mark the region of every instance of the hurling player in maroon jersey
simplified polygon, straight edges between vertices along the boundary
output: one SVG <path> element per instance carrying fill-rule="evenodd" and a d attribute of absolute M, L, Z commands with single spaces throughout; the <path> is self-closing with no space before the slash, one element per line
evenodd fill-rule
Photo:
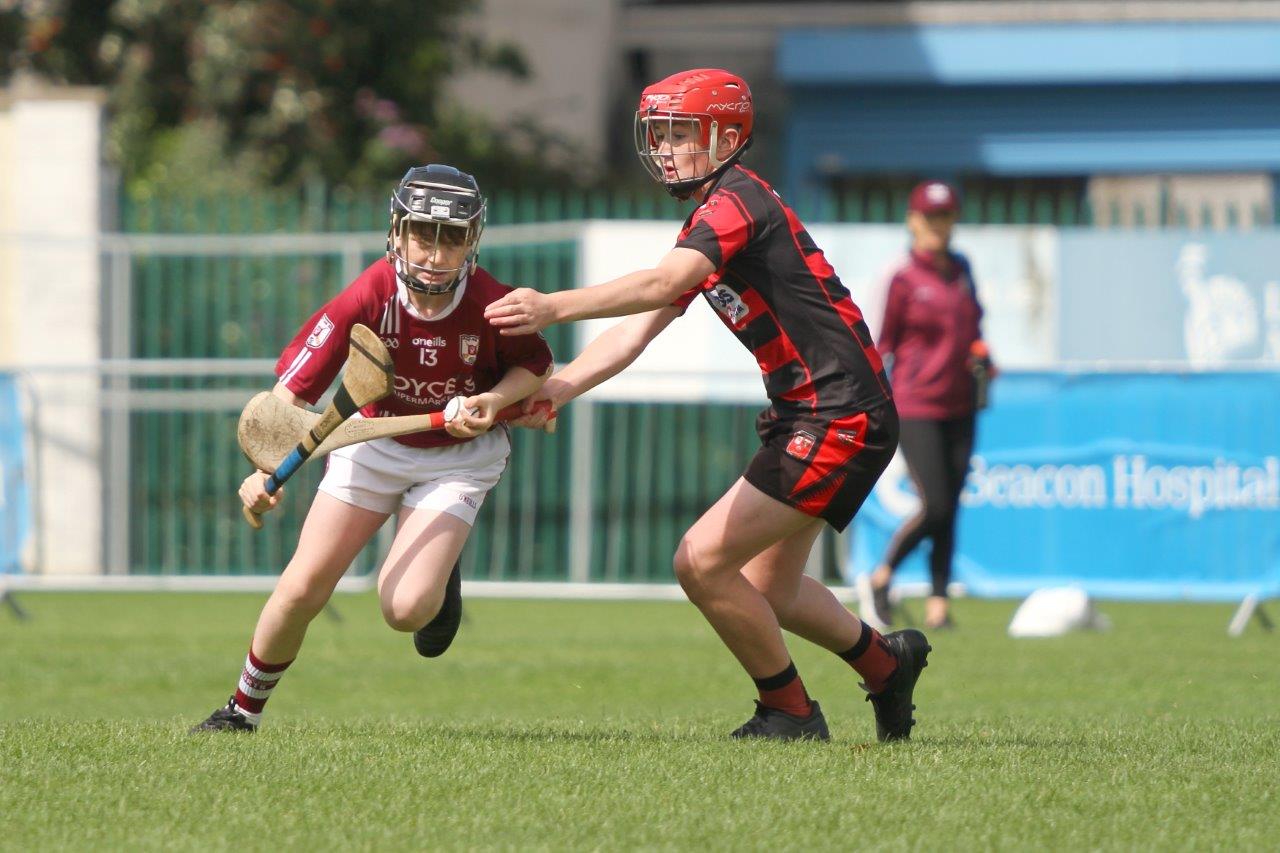
<path fill-rule="evenodd" d="M 673 560 L 678 581 L 757 685 L 756 715 L 732 733 L 736 737 L 827 739 L 828 728 L 819 706 L 809 698 L 782 637 L 784 629 L 840 655 L 863 678 L 881 741 L 910 737 L 914 687 L 930 650 L 923 633 L 908 630 L 882 636 L 842 606 L 826 587 L 803 573 L 808 554 L 824 523 L 844 529 L 895 452 L 898 422 L 887 379 L 861 313 L 801 223 L 766 182 L 737 162 L 750 143 L 755 110 L 746 81 L 720 69 L 698 69 L 674 75 L 644 89 L 636 116 L 636 150 L 651 176 L 677 197 L 697 202 L 671 251 L 652 269 L 640 270 L 599 286 L 545 295 L 521 288 L 489 306 L 485 314 L 504 335 L 533 333 L 551 324 L 596 317 L 633 315 L 596 340 L 545 385 L 539 397 L 560 406 L 622 370 L 701 293 L 729 329 L 757 358 L 771 405 L 756 423 L 763 445 L 742 476 L 684 535 Z"/>
<path fill-rule="evenodd" d="M 324 606 L 350 563 L 391 515 L 397 516 L 397 533 L 377 579 L 382 616 L 394 630 L 414 633 L 414 647 L 426 658 L 444 653 L 456 634 L 461 616 L 459 557 L 480 506 L 505 469 L 510 449 L 506 429 L 491 430 L 497 412 L 539 390 L 552 364 L 551 353 L 541 336 L 501 337 L 484 321 L 483 308 L 510 291 L 476 264 L 486 205 L 473 177 L 452 167 L 434 164 L 409 170 L 392 195 L 387 253 L 312 316 L 281 354 L 274 393 L 293 404 L 315 403 L 343 366 L 352 326 L 359 322 L 377 331 L 394 360 L 394 393 L 357 416 L 404 415 L 440 410 L 455 396 L 465 397 L 462 413 L 442 431 L 369 441 L 334 451 L 304 524 L 296 550 L 259 618 L 235 695 L 195 730 L 255 730 L 269 696 L 300 648 L 309 623 Z M 244 505 L 259 513 L 275 508 L 284 492 L 266 495 L 264 472 L 254 472 L 239 488 Z"/>

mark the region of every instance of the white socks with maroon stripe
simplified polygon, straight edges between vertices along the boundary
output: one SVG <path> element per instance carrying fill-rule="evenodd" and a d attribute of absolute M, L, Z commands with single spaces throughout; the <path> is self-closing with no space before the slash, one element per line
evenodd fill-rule
<path fill-rule="evenodd" d="M 263 708 L 284 672 L 293 661 L 277 664 L 265 663 L 257 658 L 250 649 L 247 655 L 243 670 L 234 697 L 236 707 L 248 722 L 256 726 L 260 724 Z"/>

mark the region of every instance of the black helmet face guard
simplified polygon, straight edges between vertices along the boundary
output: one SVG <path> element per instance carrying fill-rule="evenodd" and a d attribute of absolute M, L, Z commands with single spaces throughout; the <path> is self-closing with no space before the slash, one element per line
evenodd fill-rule
<path fill-rule="evenodd" d="M 473 178 L 450 167 L 432 165 L 410 170 L 392 195 L 390 206 L 390 225 L 387 240 L 387 258 L 395 267 L 398 279 L 409 289 L 422 294 L 437 295 L 452 292 L 476 264 L 485 221 L 486 205 Z M 462 259 L 455 265 L 414 264 L 407 258 L 410 239 L 415 239 L 432 247 L 462 246 Z M 443 276 L 443 281 L 424 281 L 423 277 L 434 280 Z M 419 236 L 411 237 L 411 228 Z"/>

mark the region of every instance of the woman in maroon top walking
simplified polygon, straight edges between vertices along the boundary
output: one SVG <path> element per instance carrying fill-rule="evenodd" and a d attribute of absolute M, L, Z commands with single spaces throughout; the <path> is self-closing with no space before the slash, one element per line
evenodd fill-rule
<path fill-rule="evenodd" d="M 981 310 L 967 259 L 950 249 L 951 234 L 958 216 L 958 199 L 953 187 L 932 180 L 919 185 L 911 192 L 906 222 L 912 238 L 910 257 L 891 279 L 878 347 L 884 357 L 892 357 L 892 388 L 901 419 L 900 446 L 922 502 L 920 510 L 895 533 L 883 561 L 869 579 L 869 595 L 863 609 L 886 626 L 892 622 L 888 591 L 896 567 L 923 539 L 931 539 L 931 593 L 926 606 L 926 625 L 932 628 L 949 627 L 947 587 L 950 580 L 956 516 L 974 442 L 976 409 L 985 401 L 985 376 L 990 367 L 980 330 Z"/>

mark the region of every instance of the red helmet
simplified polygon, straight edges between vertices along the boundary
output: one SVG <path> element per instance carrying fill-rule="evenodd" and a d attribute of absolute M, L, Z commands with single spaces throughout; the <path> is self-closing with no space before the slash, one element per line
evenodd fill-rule
<path fill-rule="evenodd" d="M 677 197 L 685 198 L 700 185 L 714 178 L 735 162 L 750 144 L 754 117 L 754 109 L 750 88 L 741 77 L 721 69 L 695 69 L 677 73 L 649 86 L 642 92 L 635 120 L 635 137 L 637 152 L 649 173 Z M 674 167 L 670 153 L 659 153 L 662 140 L 673 138 L 672 124 L 686 122 L 693 123 L 698 147 L 693 153 L 707 153 L 712 169 L 705 175 L 680 174 Z M 731 126 L 740 127 L 739 140 L 732 152 L 722 160 L 716 156 L 717 143 L 724 130 Z"/>

